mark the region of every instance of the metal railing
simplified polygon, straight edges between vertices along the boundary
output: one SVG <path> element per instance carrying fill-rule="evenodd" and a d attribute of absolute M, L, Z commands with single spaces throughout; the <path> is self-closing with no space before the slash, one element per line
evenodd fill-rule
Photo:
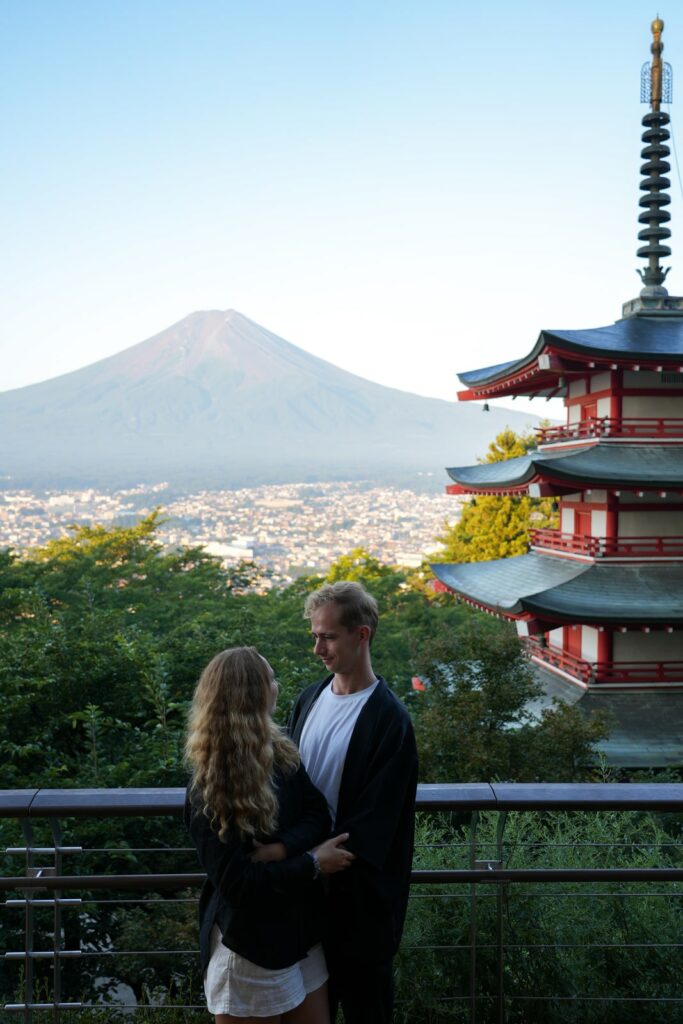
<path fill-rule="evenodd" d="M 557 867 L 505 867 L 506 825 L 516 811 L 547 815 L 552 812 L 647 812 L 658 815 L 683 812 L 683 784 L 480 784 L 419 786 L 416 809 L 429 815 L 444 811 L 470 823 L 464 854 L 467 866 L 412 871 L 412 893 L 436 892 L 440 899 L 451 893 L 462 894 L 469 904 L 468 940 L 453 947 L 469 955 L 468 991 L 451 997 L 460 1001 L 467 1020 L 504 1022 L 514 1001 L 561 1000 L 567 997 L 537 993 L 511 996 L 506 990 L 506 955 L 520 947 L 506 937 L 506 909 L 512 887 L 559 885 L 569 883 L 592 883 L 590 888 L 633 883 L 657 883 L 669 901 L 683 895 L 683 866 Z M 64 869 L 68 858 L 85 853 L 85 847 L 64 844 L 60 822 L 69 818 L 71 831 L 79 826 L 70 819 L 180 817 L 185 794 L 182 789 L 40 790 L 0 791 L 0 818 L 14 819 L 24 838 L 21 845 L 6 847 L 6 857 L 22 857 L 24 873 L 0 877 L 0 890 L 22 894 L 6 901 L 5 910 L 22 915 L 23 948 L 4 949 L 6 964 L 18 963 L 22 969 L 22 998 L 5 1004 L 5 1012 L 29 1023 L 46 1013 L 52 1021 L 62 1021 L 68 1012 L 87 1011 L 99 1004 L 66 999 L 62 981 L 65 963 L 88 953 L 82 948 L 66 948 L 62 916 L 69 909 L 81 910 L 88 902 L 76 893 L 159 893 L 196 891 L 204 879 L 200 872 L 90 873 L 70 874 Z M 670 1006 L 683 1016 L 683 980 L 674 996 L 624 998 L 617 991 L 603 1001 L 614 1005 L 655 1003 Z M 35 913 L 38 907 L 52 911 L 52 941 L 49 949 L 36 949 Z M 487 897 L 495 904 L 495 929 L 492 941 L 482 944 L 478 935 L 480 907 Z M 52 990 L 41 999 L 35 987 L 35 965 L 42 960 L 52 965 Z M 496 963 L 495 973 L 481 971 L 483 951 Z M 36 838 L 36 828 L 49 829 L 52 843 Z M 482 838 L 482 822 L 494 814 L 495 823 Z M 681 951 L 683 943 L 661 943 L 661 949 Z M 683 846 L 671 841 L 670 846 L 682 855 L 675 862 L 683 864 Z M 179 1007 L 184 1012 L 202 1009 L 201 1002 Z M 169 1003 L 149 1004 L 148 1009 L 168 1011 Z M 648 942 L 643 948 L 660 948 Z M 578 994 L 577 1000 L 594 998 Z M 168 957 L 173 951 L 161 950 Z"/>

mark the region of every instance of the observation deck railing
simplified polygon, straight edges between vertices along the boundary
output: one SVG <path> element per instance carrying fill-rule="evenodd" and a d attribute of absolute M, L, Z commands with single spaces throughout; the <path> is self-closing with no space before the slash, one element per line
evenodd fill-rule
<path fill-rule="evenodd" d="M 617 537 L 611 538 L 587 536 L 550 529 L 536 529 L 531 532 L 531 547 L 544 551 L 550 551 L 570 555 L 579 555 L 603 559 L 615 558 L 634 559 L 678 559 L 683 558 L 683 536 L 662 536 Z"/>
<path fill-rule="evenodd" d="M 683 418 L 633 417 L 629 418 L 613 417 L 588 417 L 576 422 L 542 427 L 537 430 L 537 436 L 540 446 L 558 442 L 610 438 L 640 440 L 683 440 Z"/>
<path fill-rule="evenodd" d="M 683 896 L 683 846 L 680 839 L 680 822 L 671 830 L 675 840 L 656 849 L 648 838 L 648 867 L 514 867 L 517 840 L 507 838 L 514 815 L 532 812 L 545 818 L 556 812 L 680 814 L 683 810 L 683 784 L 483 784 L 419 786 L 417 800 L 418 819 L 445 812 L 452 825 L 454 813 L 468 826 L 465 842 L 432 846 L 443 864 L 435 869 L 412 871 L 411 901 L 438 900 L 436 920 L 442 928 L 449 912 L 445 899 L 464 898 L 468 922 L 464 933 L 452 935 L 447 945 L 423 943 L 401 951 L 410 957 L 427 958 L 445 950 L 465 956 L 466 990 L 445 995 L 449 1018 L 483 1024 L 513 1020 L 587 1020 L 619 1021 L 641 1019 L 656 1021 L 683 1016 L 683 972 L 679 971 L 682 943 L 656 936 L 632 936 L 624 951 L 654 951 L 660 965 L 670 956 L 675 987 L 666 991 L 658 981 L 657 993 L 624 994 L 611 976 L 597 995 L 580 990 L 557 992 L 522 991 L 531 956 L 555 956 L 584 948 L 599 958 L 616 945 L 574 935 L 561 941 L 523 943 L 516 936 L 511 906 L 537 906 L 540 922 L 549 898 L 591 901 L 590 907 L 609 897 L 621 901 L 666 898 L 667 905 Z M 5 1020 L 118 1020 L 137 1020 L 135 1003 L 106 1004 L 73 998 L 64 983 L 65 965 L 88 956 L 182 959 L 173 976 L 181 975 L 188 956 L 196 961 L 197 949 L 118 950 L 66 945 L 65 916 L 75 914 L 87 920 L 103 902 L 134 914 L 143 906 L 156 910 L 194 902 L 203 877 L 198 871 L 129 873 L 68 873 L 66 862 L 87 852 L 84 847 L 63 840 L 62 823 L 74 834 L 94 817 L 113 825 L 116 818 L 179 818 L 185 793 L 179 789 L 122 789 L 114 790 L 0 790 L 0 816 L 5 833 L 12 818 L 23 837 L 22 845 L 6 848 L 5 858 L 21 858 L 24 873 L 0 877 L 0 889 L 21 895 L 5 901 L 4 911 L 21 917 L 21 942 L 3 950 L 7 969 L 17 963 L 16 988 L 21 997 L 5 1003 Z M 142 1012 L 144 1021 L 192 1021 L 203 1009 L 201 998 L 191 1002 L 148 1001 Z M 415 1022 L 441 1019 L 412 1009 L 403 1018 L 399 999 L 396 1019 Z M 613 841 L 584 843 L 585 848 L 639 848 L 636 843 Z M 50 964 L 49 983 L 39 991 L 35 969 L 41 962 Z M 578 850 L 575 841 L 564 842 L 544 846 L 546 858 L 556 849 Z M 38 927 L 37 916 L 45 910 L 51 917 L 50 928 Z M 511 963 L 525 965 L 513 989 Z M 5 936 L 15 941 L 20 933 L 5 925 Z M 91 852 L 116 854 L 114 845 Z M 439 971 L 438 977 L 450 984 L 450 972 Z M 442 866 L 450 858 L 467 866 Z M 661 866 L 665 845 L 668 859 L 676 862 Z M 174 851 L 157 849 L 151 852 L 168 857 Z M 123 854 L 141 853 L 125 845 Z M 51 834 L 51 843 L 35 833 Z M 656 883 L 655 892 L 642 887 Z M 188 850 L 177 850 L 179 860 Z M 161 894 L 179 894 L 179 900 Z"/>
<path fill-rule="evenodd" d="M 676 683 L 683 687 L 683 661 L 639 661 L 591 662 L 555 647 L 543 644 L 534 637 L 527 637 L 523 640 L 525 649 L 533 661 L 546 667 L 557 669 L 575 678 L 585 684 L 600 683 L 629 686 L 637 686 L 641 684 L 668 684 Z"/>

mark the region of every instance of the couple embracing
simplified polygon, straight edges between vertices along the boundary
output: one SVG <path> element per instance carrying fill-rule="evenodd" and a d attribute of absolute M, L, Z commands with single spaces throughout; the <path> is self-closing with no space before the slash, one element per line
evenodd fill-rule
<path fill-rule="evenodd" d="M 372 669 L 370 647 L 378 622 L 377 603 L 358 583 L 341 582 L 321 587 L 307 598 L 304 614 L 310 621 L 316 654 L 326 666 L 327 678 L 305 689 L 296 702 L 287 737 L 271 720 L 278 692 L 272 669 L 254 648 L 234 648 L 217 655 L 202 673 L 191 708 L 186 753 L 193 772 L 186 803 L 186 822 L 207 877 L 200 899 L 200 950 L 208 1008 L 217 1023 L 333 1024 L 340 1005 L 346 1024 L 389 1024 L 392 1018 L 393 992 L 392 959 L 398 947 L 406 911 L 412 856 L 417 759 L 413 729 L 406 710 Z"/>

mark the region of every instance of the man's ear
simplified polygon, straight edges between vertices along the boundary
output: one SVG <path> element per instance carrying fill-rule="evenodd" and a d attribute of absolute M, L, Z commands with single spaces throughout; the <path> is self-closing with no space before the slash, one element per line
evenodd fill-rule
<path fill-rule="evenodd" d="M 369 643 L 371 634 L 370 627 L 366 625 L 360 625 L 358 628 L 358 636 L 361 641 L 365 643 Z"/>

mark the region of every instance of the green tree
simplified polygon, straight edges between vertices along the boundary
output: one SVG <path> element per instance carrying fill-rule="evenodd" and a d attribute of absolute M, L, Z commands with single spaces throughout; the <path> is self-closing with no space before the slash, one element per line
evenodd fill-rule
<path fill-rule="evenodd" d="M 419 668 L 427 689 L 413 695 L 411 705 L 416 726 L 422 781 L 437 782 L 500 780 L 511 781 L 577 781 L 591 777 L 595 757 L 594 744 L 607 735 L 607 721 L 601 716 L 585 717 L 576 708 L 558 704 L 546 709 L 537 718 L 531 709 L 541 692 L 512 627 L 470 611 L 466 622 L 456 629 L 440 627 L 419 651 Z"/>
<path fill-rule="evenodd" d="M 557 526 L 557 514 L 553 509 L 553 502 L 551 498 L 535 499 L 524 496 L 518 497 L 485 495 L 476 497 L 463 507 L 460 519 L 453 526 L 448 526 L 439 538 L 445 547 L 435 558 L 439 561 L 460 563 L 504 558 L 525 553 L 528 549 L 530 531 L 535 528 L 548 528 Z M 496 436 L 481 462 L 493 463 L 524 456 L 536 447 L 534 434 L 518 434 L 508 428 Z"/>

